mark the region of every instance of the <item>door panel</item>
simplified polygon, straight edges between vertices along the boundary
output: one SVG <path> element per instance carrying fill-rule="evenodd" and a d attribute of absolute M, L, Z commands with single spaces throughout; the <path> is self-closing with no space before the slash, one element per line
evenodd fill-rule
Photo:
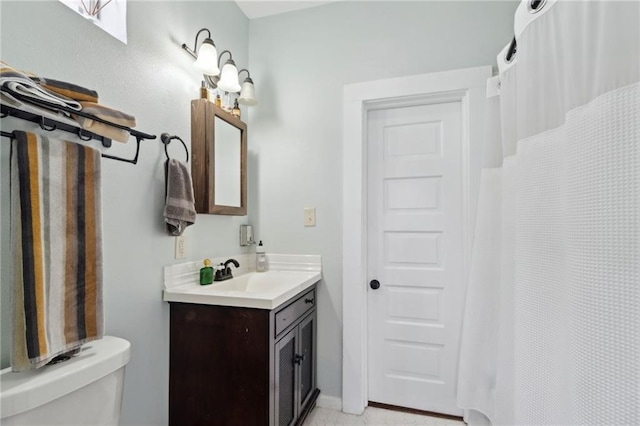
<path fill-rule="evenodd" d="M 440 196 L 441 177 L 421 177 L 407 178 L 387 179 L 384 183 L 385 208 L 388 210 L 401 209 L 411 209 L 434 210 L 438 208 L 440 204 L 439 200 Z"/>
<path fill-rule="evenodd" d="M 315 330 L 315 313 L 314 313 L 301 322 L 299 326 L 300 340 L 300 353 L 303 357 L 300 363 L 300 395 L 299 399 L 302 407 L 305 404 L 315 388 L 314 365 L 315 365 L 314 354 L 315 354 L 313 345 Z"/>
<path fill-rule="evenodd" d="M 370 111 L 368 117 L 368 250 L 369 280 L 376 279 L 382 284 L 379 290 L 368 289 L 369 400 L 382 403 L 456 415 L 462 414 L 455 404 L 455 392 L 463 295 L 462 230 L 461 103 L 455 102 Z"/>
<path fill-rule="evenodd" d="M 442 324 L 432 323 L 419 323 L 415 318 L 410 321 L 399 319 L 388 320 L 384 326 L 384 333 L 388 336 L 394 336 L 387 339 L 390 343 L 396 339 L 399 341 L 411 342 L 425 344 L 443 344 L 446 339 L 444 328 Z M 371 400 L 377 401 L 375 398 Z"/>
<path fill-rule="evenodd" d="M 401 265 L 410 266 L 410 264 L 417 266 L 430 266 L 437 267 L 441 266 L 441 254 L 440 245 L 441 233 L 437 232 L 421 232 L 419 231 L 407 232 L 388 231 L 384 233 L 385 241 L 385 264 L 389 266 L 397 266 Z"/>
<path fill-rule="evenodd" d="M 297 415 L 296 408 L 298 403 L 297 398 L 295 375 L 295 360 L 297 341 L 297 328 L 292 330 L 284 337 L 277 342 L 275 346 L 275 362 L 277 382 L 276 397 L 275 405 L 276 411 L 275 415 L 276 421 L 279 426 L 287 426 L 292 424 Z"/>
<path fill-rule="evenodd" d="M 388 290 L 387 303 L 389 316 L 395 318 L 410 318 L 416 320 L 422 320 L 430 322 L 440 320 L 441 291 L 437 289 L 423 289 L 412 287 L 389 286 Z"/>
<path fill-rule="evenodd" d="M 409 155 L 433 155 L 438 156 L 441 152 L 440 121 L 434 121 L 433 122 L 407 123 L 388 126 L 383 129 L 384 133 L 384 146 L 386 157 L 405 157 Z"/>
<path fill-rule="evenodd" d="M 440 353 L 442 349 L 442 345 L 433 345 L 411 344 L 403 342 L 395 342 L 391 341 L 389 346 L 390 350 L 389 356 L 390 360 L 389 365 L 391 371 L 399 375 L 407 374 L 411 378 L 438 378 L 440 371 Z"/>

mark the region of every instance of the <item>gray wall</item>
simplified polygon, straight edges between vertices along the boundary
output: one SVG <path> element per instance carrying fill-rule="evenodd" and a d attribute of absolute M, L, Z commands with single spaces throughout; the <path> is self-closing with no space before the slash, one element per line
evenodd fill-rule
<path fill-rule="evenodd" d="M 197 98 L 201 77 L 192 67 L 193 59 L 179 47 L 184 42 L 192 46 L 197 31 L 204 27 L 210 28 L 218 49 L 231 49 L 238 67 L 248 66 L 248 20 L 233 2 L 128 1 L 128 45 L 121 43 L 57 1 L 4 1 L 0 2 L 1 24 L 1 58 L 19 69 L 30 70 L 42 76 L 73 82 L 98 90 L 101 103 L 136 115 L 140 131 L 158 135 L 163 132 L 179 135 L 188 142 L 190 137 L 190 100 Z M 162 301 L 162 266 L 180 262 L 174 259 L 174 238 L 164 234 L 162 215 L 164 193 L 163 146 L 158 140 L 142 142 L 140 161 L 136 166 L 107 160 L 103 161 L 104 290 L 106 333 L 128 339 L 132 344 L 132 359 L 127 368 L 122 424 L 167 425 L 168 367 L 168 304 Z M 238 226 L 251 218 L 199 215 L 196 224 L 186 230 L 188 260 L 239 253 Z M 6 367 L 10 338 L 10 308 L 8 294 L 10 285 L 8 217 L 8 143 L 4 139 L 0 144 L 2 244 L 2 364 Z M 118 144 L 109 151 L 115 155 L 131 156 L 135 145 L 132 141 L 125 145 Z M 21 121 L 2 119 L 3 129 L 24 128 L 36 129 Z M 177 141 L 169 151 L 179 159 L 185 154 Z"/>
<path fill-rule="evenodd" d="M 342 268 L 350 266 L 341 264 L 342 216 L 342 91 L 345 84 L 364 81 L 477 66 L 495 64 L 495 56 L 513 37 L 513 15 L 518 2 L 489 1 L 394 2 L 344 2 L 250 21 L 249 49 L 251 69 L 261 103 L 250 114 L 250 147 L 260 158 L 260 166 L 254 172 L 260 184 L 255 200 L 258 232 L 270 251 L 322 254 L 324 281 L 319 288 L 318 311 L 318 384 L 324 395 L 341 397 L 342 333 Z M 304 228 L 303 222 L 303 207 L 317 207 L 317 228 Z"/>

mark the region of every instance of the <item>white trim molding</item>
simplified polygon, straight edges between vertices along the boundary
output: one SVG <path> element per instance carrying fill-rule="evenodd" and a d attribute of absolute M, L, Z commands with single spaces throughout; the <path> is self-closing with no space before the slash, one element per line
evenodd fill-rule
<path fill-rule="evenodd" d="M 368 404 L 367 389 L 367 273 L 366 198 L 367 188 L 366 175 L 367 165 L 366 136 L 367 112 L 374 109 L 411 105 L 460 101 L 462 106 L 463 136 L 463 220 L 465 280 L 470 253 L 477 196 L 477 184 L 482 164 L 482 155 L 486 102 L 486 82 L 492 73 L 491 66 L 478 67 L 345 85 L 343 96 L 343 308 L 343 353 L 342 410 L 347 413 L 362 414 Z"/>

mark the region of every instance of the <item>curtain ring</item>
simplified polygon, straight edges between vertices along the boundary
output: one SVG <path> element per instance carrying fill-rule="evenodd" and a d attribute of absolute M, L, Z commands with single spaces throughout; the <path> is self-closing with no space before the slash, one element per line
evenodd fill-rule
<path fill-rule="evenodd" d="M 92 139 L 92 135 L 90 134 L 85 134 L 84 130 L 82 129 L 78 129 L 78 138 L 84 141 L 89 141 Z"/>
<path fill-rule="evenodd" d="M 515 56 L 517 49 L 517 44 L 515 36 L 514 36 L 505 56 L 505 62 L 510 64 L 513 60 Z"/>
<path fill-rule="evenodd" d="M 42 129 L 46 131 L 54 131 L 58 128 L 57 127 L 55 124 L 51 127 L 47 128 L 45 124 L 45 120 L 44 116 L 41 116 L 40 122 L 39 124 Z"/>
<path fill-rule="evenodd" d="M 546 4 L 546 0 L 529 0 L 528 5 L 528 9 L 529 13 L 533 14 L 537 13 L 541 10 L 543 9 Z"/>

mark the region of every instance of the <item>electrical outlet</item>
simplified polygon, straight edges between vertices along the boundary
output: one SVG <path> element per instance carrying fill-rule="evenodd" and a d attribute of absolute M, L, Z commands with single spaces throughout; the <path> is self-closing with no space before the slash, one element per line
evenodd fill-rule
<path fill-rule="evenodd" d="M 315 227 L 316 225 L 316 215 L 315 208 L 304 208 L 304 226 L 307 227 Z"/>
<path fill-rule="evenodd" d="M 186 237 L 183 235 L 179 236 L 176 236 L 175 241 L 175 259 L 185 259 L 186 257 Z"/>

